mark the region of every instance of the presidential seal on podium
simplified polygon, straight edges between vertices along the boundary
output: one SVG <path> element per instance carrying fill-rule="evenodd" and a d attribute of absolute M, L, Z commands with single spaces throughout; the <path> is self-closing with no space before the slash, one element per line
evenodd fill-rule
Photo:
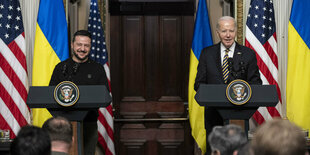
<path fill-rule="evenodd" d="M 73 82 L 69 81 L 63 81 L 56 86 L 54 90 L 54 98 L 57 103 L 62 106 L 67 107 L 73 106 L 78 100 L 79 98 L 79 90 L 78 88 Z"/>
<path fill-rule="evenodd" d="M 252 93 L 251 87 L 250 86 L 247 82 L 243 80 L 238 79 L 229 83 L 226 89 L 226 96 L 230 102 L 236 105 L 242 105 L 248 102 L 251 97 Z"/>

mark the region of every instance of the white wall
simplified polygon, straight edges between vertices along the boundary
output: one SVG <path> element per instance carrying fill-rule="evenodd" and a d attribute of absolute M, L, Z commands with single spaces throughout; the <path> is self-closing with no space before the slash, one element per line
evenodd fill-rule
<path fill-rule="evenodd" d="M 26 52 L 27 66 L 29 86 L 33 85 L 32 84 L 31 82 L 32 76 L 32 61 L 34 44 L 35 32 L 37 15 L 39 3 L 39 0 L 20 0 L 20 4 L 22 9 L 22 13 L 24 26 L 25 37 L 26 47 Z"/>

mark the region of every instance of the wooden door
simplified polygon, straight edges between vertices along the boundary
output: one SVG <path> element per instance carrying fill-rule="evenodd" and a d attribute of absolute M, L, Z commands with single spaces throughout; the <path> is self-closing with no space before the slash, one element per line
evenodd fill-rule
<path fill-rule="evenodd" d="M 115 135 L 116 153 L 120 155 L 130 154 L 131 155 L 166 155 L 176 155 L 193 154 L 194 142 L 191 136 L 188 118 L 187 107 L 187 95 L 189 64 L 189 56 L 191 45 L 194 21 L 194 16 L 136 15 L 118 15 L 110 17 L 111 29 L 111 76 L 113 100 L 115 109 L 115 127 L 114 125 Z"/>

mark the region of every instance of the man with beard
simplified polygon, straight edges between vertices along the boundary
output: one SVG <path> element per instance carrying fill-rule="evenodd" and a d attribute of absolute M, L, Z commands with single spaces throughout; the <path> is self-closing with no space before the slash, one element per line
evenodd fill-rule
<path fill-rule="evenodd" d="M 72 57 L 64 61 L 57 64 L 53 72 L 50 82 L 49 86 L 54 86 L 58 84 L 63 81 L 70 81 L 78 85 L 105 85 L 108 89 L 108 83 L 105 71 L 102 65 L 88 58 L 90 52 L 91 46 L 91 35 L 88 31 L 84 30 L 79 30 L 74 34 L 73 39 L 71 43 L 72 53 Z M 97 126 L 98 108 L 97 110 L 90 110 L 85 118 L 83 122 L 83 132 L 85 136 L 83 140 L 84 146 L 84 155 L 94 155 L 98 137 Z"/>

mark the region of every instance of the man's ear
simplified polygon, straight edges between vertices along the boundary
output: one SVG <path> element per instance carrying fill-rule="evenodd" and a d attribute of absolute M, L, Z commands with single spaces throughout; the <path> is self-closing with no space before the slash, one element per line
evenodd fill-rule
<path fill-rule="evenodd" d="M 72 140 L 70 146 L 73 146 L 74 141 L 74 139 L 75 141 L 74 136 L 72 136 Z"/>
<path fill-rule="evenodd" d="M 219 39 L 220 37 L 219 32 L 220 31 L 216 30 L 216 34 Z"/>
<path fill-rule="evenodd" d="M 238 150 L 235 150 L 233 153 L 233 155 L 238 155 Z"/>
<path fill-rule="evenodd" d="M 216 150 L 212 151 L 211 155 L 221 155 L 220 151 L 219 150 Z"/>

